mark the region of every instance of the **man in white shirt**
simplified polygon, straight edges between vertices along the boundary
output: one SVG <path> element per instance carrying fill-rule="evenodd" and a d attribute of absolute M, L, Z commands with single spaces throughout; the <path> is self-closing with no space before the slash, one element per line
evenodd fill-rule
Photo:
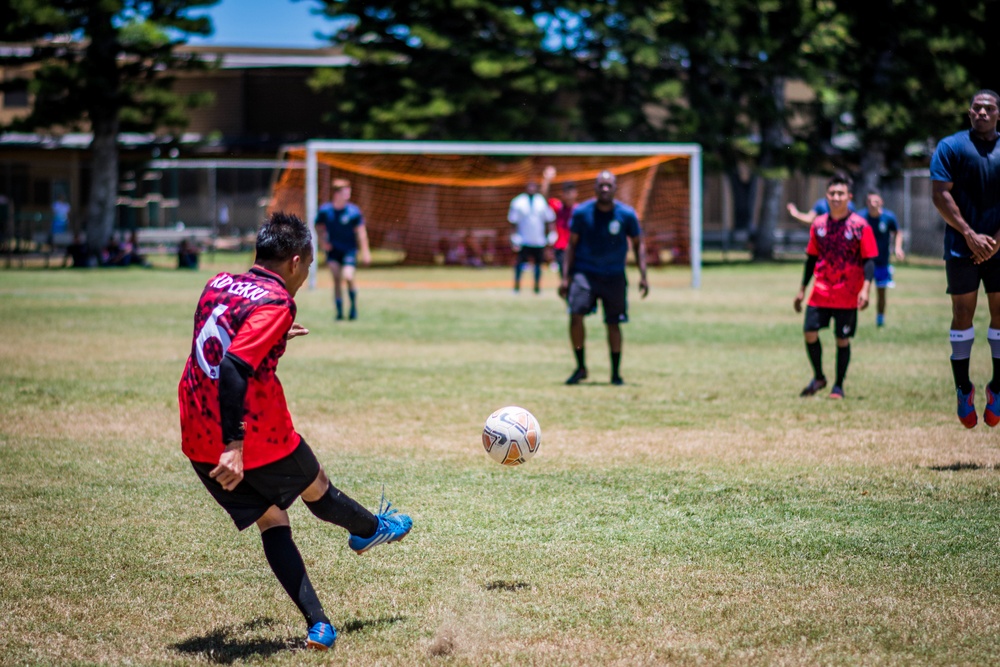
<path fill-rule="evenodd" d="M 548 244 L 547 237 L 550 225 L 555 221 L 556 215 L 549 205 L 546 195 L 551 178 L 546 170 L 541 188 L 536 180 L 527 181 L 524 192 L 514 197 L 510 204 L 508 220 L 516 228 L 511 240 L 518 254 L 515 266 L 514 292 L 519 293 L 521 274 L 524 266 L 530 258 L 534 265 L 534 292 L 539 294 L 542 267 L 544 263 L 544 251 Z"/>

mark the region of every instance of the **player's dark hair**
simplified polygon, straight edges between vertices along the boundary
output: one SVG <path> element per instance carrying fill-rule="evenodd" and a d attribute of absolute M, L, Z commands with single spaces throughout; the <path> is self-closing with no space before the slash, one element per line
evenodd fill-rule
<path fill-rule="evenodd" d="M 987 95 L 993 98 L 995 104 L 1000 108 L 1000 94 L 990 89 L 981 89 L 975 93 L 970 100 L 970 108 L 974 102 L 976 97 L 983 95 Z"/>
<path fill-rule="evenodd" d="M 827 189 L 832 186 L 837 185 L 846 185 L 849 191 L 853 183 L 853 182 L 849 175 L 843 172 L 836 172 L 829 180 L 827 184 Z"/>
<path fill-rule="evenodd" d="M 311 255 L 312 249 L 312 240 L 309 228 L 301 219 L 294 215 L 281 212 L 274 212 L 261 226 L 257 234 L 256 247 L 256 261 L 261 262 L 281 262 L 287 260 L 296 255 L 305 256 Z"/>
<path fill-rule="evenodd" d="M 877 196 L 881 197 L 882 196 L 879 190 L 875 189 L 871 189 L 867 191 L 866 197 Z"/>

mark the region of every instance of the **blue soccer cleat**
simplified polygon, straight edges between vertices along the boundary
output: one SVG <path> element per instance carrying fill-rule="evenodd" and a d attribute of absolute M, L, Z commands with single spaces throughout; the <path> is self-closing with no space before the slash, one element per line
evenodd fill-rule
<path fill-rule="evenodd" d="M 987 425 L 994 428 L 1000 421 L 1000 394 L 994 393 L 991 389 L 989 384 L 986 385 L 986 393 L 987 403 L 984 412 L 984 420 Z"/>
<path fill-rule="evenodd" d="M 322 622 L 317 622 L 308 630 L 307 641 L 307 647 L 311 649 L 325 651 L 331 648 L 335 643 L 337 636 L 337 631 L 331 624 Z"/>
<path fill-rule="evenodd" d="M 957 396 L 957 414 L 960 421 L 965 427 L 971 429 L 977 425 L 978 419 L 974 403 L 975 388 L 974 384 L 968 394 L 963 393 L 961 388 L 956 388 Z"/>
<path fill-rule="evenodd" d="M 359 555 L 376 546 L 402 540 L 410 531 L 412 527 L 412 519 L 407 515 L 398 513 L 398 510 L 391 508 L 391 503 L 386 502 L 383 496 L 379 511 L 376 515 L 378 525 L 374 535 L 364 538 L 352 534 L 349 539 L 349 547 Z"/>

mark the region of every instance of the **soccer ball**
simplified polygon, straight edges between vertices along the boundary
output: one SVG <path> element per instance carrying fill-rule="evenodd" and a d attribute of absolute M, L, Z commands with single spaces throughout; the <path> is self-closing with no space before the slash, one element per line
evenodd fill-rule
<path fill-rule="evenodd" d="M 507 406 L 496 411 L 487 418 L 482 435 L 483 448 L 497 462 L 507 466 L 515 466 L 524 463 L 538 451 L 541 440 L 541 431 L 537 419 L 526 409 L 515 406 Z"/>

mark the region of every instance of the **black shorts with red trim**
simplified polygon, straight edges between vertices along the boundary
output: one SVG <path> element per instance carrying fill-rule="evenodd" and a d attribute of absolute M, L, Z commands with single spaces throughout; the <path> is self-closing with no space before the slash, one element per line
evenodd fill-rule
<path fill-rule="evenodd" d="M 210 471 L 217 466 L 213 464 L 192 461 L 192 466 L 206 488 L 221 507 L 229 514 L 237 528 L 241 531 L 255 523 L 272 505 L 286 511 L 304 490 L 316 479 L 320 471 L 320 466 L 313 452 L 303 438 L 297 448 L 286 457 L 260 467 L 244 471 L 244 479 L 231 491 L 225 491 L 219 482 L 209 476 Z"/>

